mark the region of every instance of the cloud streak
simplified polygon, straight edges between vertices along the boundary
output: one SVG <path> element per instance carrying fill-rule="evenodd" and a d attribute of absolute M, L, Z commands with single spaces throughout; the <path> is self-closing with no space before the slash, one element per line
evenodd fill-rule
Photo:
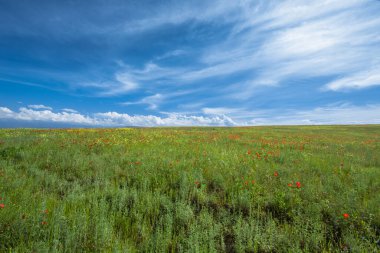
<path fill-rule="evenodd" d="M 279 4 L 275 1 L 261 2 L 242 1 L 228 8 L 223 8 L 206 18 L 200 20 L 190 14 L 184 18 L 201 21 L 209 20 L 216 15 L 220 17 L 228 17 L 232 23 L 230 37 L 226 40 L 206 46 L 198 50 L 200 57 L 195 59 L 199 63 L 192 66 L 185 67 L 171 66 L 162 66 L 153 59 L 141 69 L 130 67 L 122 71 L 142 86 L 147 83 L 154 83 L 158 85 L 184 85 L 198 83 L 207 79 L 233 75 L 245 72 L 250 74 L 249 80 L 243 80 L 248 91 L 255 86 L 280 86 L 289 79 L 322 78 L 320 77 L 336 78 L 335 82 L 327 83 L 328 90 L 335 91 L 366 88 L 378 85 L 377 78 L 373 73 L 369 76 L 364 75 L 369 66 L 379 70 L 380 58 L 375 56 L 380 54 L 380 34 L 379 30 L 380 20 L 376 14 L 376 10 L 380 11 L 380 4 L 370 1 L 359 1 L 355 0 L 341 1 L 325 0 L 323 1 L 283 1 Z M 347 85 L 337 84 L 348 81 L 359 85 Z M 172 21 L 176 24 L 182 23 L 183 19 Z M 215 7 L 224 3 L 216 1 Z M 235 13 L 243 13 L 240 17 Z M 171 56 L 171 52 L 163 55 Z M 362 81 L 356 79 L 360 77 Z"/>
<path fill-rule="evenodd" d="M 34 109 L 41 109 L 48 110 L 52 110 L 52 107 L 47 106 L 43 105 L 28 105 L 29 108 Z"/>
<path fill-rule="evenodd" d="M 324 88 L 326 90 L 338 91 L 340 90 L 361 89 L 373 86 L 379 86 L 380 84 L 380 65 L 375 68 L 370 70 L 359 72 L 336 80 L 327 84 Z"/>

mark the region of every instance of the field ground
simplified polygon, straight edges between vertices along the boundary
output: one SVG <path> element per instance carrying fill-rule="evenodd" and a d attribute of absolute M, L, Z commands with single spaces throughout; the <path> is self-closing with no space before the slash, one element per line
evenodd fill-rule
<path fill-rule="evenodd" d="M 376 252 L 380 250 L 380 125 L 363 126 L 332 126 L 224 128 L 144 128 L 108 129 L 0 129 L 0 252 L 248 252 Z"/>

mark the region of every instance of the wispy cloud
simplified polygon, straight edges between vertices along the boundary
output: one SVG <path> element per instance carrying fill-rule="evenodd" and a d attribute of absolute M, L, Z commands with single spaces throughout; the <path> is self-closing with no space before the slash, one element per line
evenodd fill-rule
<path fill-rule="evenodd" d="M 28 105 L 29 108 L 36 109 L 51 110 L 52 110 L 52 107 L 46 106 L 41 104 L 39 105 Z"/>
<path fill-rule="evenodd" d="M 62 111 L 70 113 L 77 113 L 79 112 L 73 109 L 65 108 L 63 109 L 62 110 Z"/>
<path fill-rule="evenodd" d="M 336 80 L 327 84 L 324 88 L 325 90 L 329 90 L 336 91 L 341 90 L 360 89 L 380 85 L 380 65 L 375 68 L 353 74 Z"/>
<path fill-rule="evenodd" d="M 156 57 L 155 59 L 156 61 L 165 60 L 165 59 L 177 57 L 185 55 L 187 52 L 185 50 L 177 49 L 175 50 L 169 51 L 161 55 Z"/>
<path fill-rule="evenodd" d="M 206 107 L 201 109 L 204 114 L 217 115 L 224 115 L 237 113 L 242 111 L 245 109 L 239 108 L 234 108 L 220 107 L 212 108 Z"/>
<path fill-rule="evenodd" d="M 197 89 L 188 89 L 186 90 L 168 91 L 164 94 L 157 93 L 153 95 L 146 96 L 139 100 L 135 101 L 129 101 L 120 103 L 120 105 L 126 106 L 133 105 L 139 105 L 143 104 L 144 105 L 148 105 L 148 109 L 154 110 L 158 109 L 160 105 L 169 99 L 174 99 L 188 95 L 197 91 Z"/>
<path fill-rule="evenodd" d="M 272 1 L 262 4 L 247 6 L 246 15 L 235 25 L 232 37 L 222 43 L 215 45 L 213 49 L 205 51 L 203 58 L 204 62 L 213 65 L 201 71 L 205 73 L 219 68 L 222 73 L 226 73 L 223 68 L 227 62 L 231 64 L 230 72 L 250 70 L 255 73 L 251 81 L 251 85 L 280 85 L 289 78 L 301 78 L 336 76 L 350 76 L 354 73 L 362 73 L 370 66 L 378 66 L 380 59 L 375 56 L 380 54 L 380 49 L 377 45 L 380 41 L 380 34 L 379 30 L 380 20 L 376 14 L 380 9 L 380 4 L 370 1 L 283 1 L 279 3 Z M 363 85 L 357 88 L 366 87 Z"/>
<path fill-rule="evenodd" d="M 146 104 L 150 107 L 148 108 L 153 110 L 156 109 L 157 109 L 159 104 L 163 101 L 164 97 L 163 95 L 157 93 L 157 94 L 145 97 L 140 100 L 133 102 L 124 102 L 119 104 L 126 106 L 131 105 Z"/>
<path fill-rule="evenodd" d="M 197 59 L 200 64 L 190 67 L 167 66 L 163 67 L 153 60 L 147 63 L 143 69 L 136 69 L 131 67 L 124 71 L 139 83 L 150 82 L 159 83 L 164 80 L 164 84 L 184 85 L 202 81 L 209 78 L 227 76 L 242 72 L 252 72 L 248 80 L 243 80 L 248 91 L 254 86 L 263 85 L 280 85 L 290 78 L 299 78 L 340 77 L 342 82 L 360 76 L 364 78 L 368 66 L 380 66 L 380 60 L 376 55 L 380 54 L 380 33 L 378 29 L 380 25 L 380 19 L 376 15 L 376 9 L 380 11 L 380 4 L 369 1 L 359 1 L 355 0 L 343 1 L 324 0 L 326 1 L 284 1 L 280 3 L 273 1 L 255 3 L 248 1 L 242 2 L 229 8 L 220 8 L 214 15 L 227 16 L 233 20 L 229 39 L 198 49 L 201 56 Z M 346 86 L 343 88 L 362 88 L 377 84 L 367 80 L 377 78 L 373 75 L 362 82 L 367 85 Z M 337 91 L 344 86 L 334 84 L 335 89 L 329 89 Z M 238 9 L 243 15 L 239 16 L 235 14 Z M 183 22 L 178 20 L 172 22 L 177 23 Z M 168 55 L 177 51 L 169 51 Z M 216 6 L 223 3 L 215 2 Z"/>
<path fill-rule="evenodd" d="M 257 115 L 254 119 L 248 120 L 248 125 L 307 125 L 350 124 L 380 124 L 380 105 L 376 104 L 360 106 L 357 106 L 346 104 L 338 106 L 327 106 L 306 110 L 287 110 L 277 113 L 272 111 L 266 114 Z"/>

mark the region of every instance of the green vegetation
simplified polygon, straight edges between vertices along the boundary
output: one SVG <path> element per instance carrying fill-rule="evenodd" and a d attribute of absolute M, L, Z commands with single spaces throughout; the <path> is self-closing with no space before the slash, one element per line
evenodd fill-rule
<path fill-rule="evenodd" d="M 0 129 L 0 252 L 188 252 L 375 252 L 380 250 L 380 126 L 333 126 L 222 128 L 84 129 L 35 130 L 31 129 Z"/>

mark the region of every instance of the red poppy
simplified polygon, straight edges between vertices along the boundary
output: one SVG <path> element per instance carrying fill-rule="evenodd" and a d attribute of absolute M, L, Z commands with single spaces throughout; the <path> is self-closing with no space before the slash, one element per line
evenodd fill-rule
<path fill-rule="evenodd" d="M 294 185 L 292 183 L 288 183 L 288 186 L 291 187 Z"/>
<path fill-rule="evenodd" d="M 274 174 L 275 178 L 276 177 L 279 175 L 277 171 L 275 171 Z"/>
<path fill-rule="evenodd" d="M 5 206 L 2 202 L 0 205 L 0 208 L 4 208 Z"/>
<path fill-rule="evenodd" d="M 301 188 L 301 183 L 300 182 L 296 182 L 296 186 L 297 188 Z"/>
<path fill-rule="evenodd" d="M 344 213 L 343 215 L 344 219 L 347 219 L 351 216 L 347 213 Z"/>

